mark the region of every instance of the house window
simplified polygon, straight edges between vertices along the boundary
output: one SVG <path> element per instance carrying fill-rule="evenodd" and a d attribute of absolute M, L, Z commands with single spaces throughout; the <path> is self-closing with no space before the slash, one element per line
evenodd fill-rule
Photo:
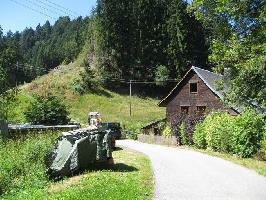
<path fill-rule="evenodd" d="M 184 114 L 188 114 L 189 112 L 189 106 L 181 106 L 181 113 Z"/>
<path fill-rule="evenodd" d="M 198 84 L 196 83 L 190 83 L 190 93 L 194 94 L 193 93 L 195 94 L 198 93 Z"/>
<path fill-rule="evenodd" d="M 205 113 L 206 109 L 206 106 L 197 106 L 197 111 L 201 113 Z"/>

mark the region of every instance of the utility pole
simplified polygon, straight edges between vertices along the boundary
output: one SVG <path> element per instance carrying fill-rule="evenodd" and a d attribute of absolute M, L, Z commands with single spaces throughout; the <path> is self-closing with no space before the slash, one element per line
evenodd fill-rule
<path fill-rule="evenodd" d="M 18 85 L 17 76 L 19 65 L 18 60 L 16 64 L 16 70 L 15 79 L 16 89 Z"/>
<path fill-rule="evenodd" d="M 131 116 L 132 112 L 131 107 L 131 103 L 132 89 L 132 81 L 131 79 L 129 83 L 130 85 L 130 89 L 129 94 L 130 92 L 129 106 L 129 116 Z"/>

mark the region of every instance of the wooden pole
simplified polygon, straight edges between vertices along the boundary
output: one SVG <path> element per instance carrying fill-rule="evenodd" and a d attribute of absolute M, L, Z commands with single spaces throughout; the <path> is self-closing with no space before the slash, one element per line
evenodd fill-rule
<path fill-rule="evenodd" d="M 133 115 L 132 114 L 131 102 L 132 92 L 132 82 L 130 79 L 130 92 L 129 90 L 130 94 L 129 107 L 129 116 Z"/>
<path fill-rule="evenodd" d="M 8 125 L 6 121 L 4 120 L 0 120 L 0 132 L 2 136 L 3 140 L 9 139 L 8 138 Z"/>

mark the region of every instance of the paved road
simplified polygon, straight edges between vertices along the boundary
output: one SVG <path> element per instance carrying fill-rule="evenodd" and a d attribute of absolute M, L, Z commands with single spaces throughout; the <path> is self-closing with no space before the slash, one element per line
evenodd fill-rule
<path fill-rule="evenodd" d="M 266 178 L 257 174 L 256 172 L 250 170 L 222 159 L 197 152 L 183 149 L 147 144 L 130 140 L 121 140 L 117 141 L 118 145 L 136 150 L 148 155 L 151 160 L 154 172 L 155 180 L 155 199 L 164 200 L 232 200 L 266 200 Z"/>

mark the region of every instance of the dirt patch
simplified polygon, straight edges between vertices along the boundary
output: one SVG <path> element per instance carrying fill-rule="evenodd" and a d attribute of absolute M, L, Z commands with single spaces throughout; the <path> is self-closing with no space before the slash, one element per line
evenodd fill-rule
<path fill-rule="evenodd" d="M 83 177 L 82 175 L 78 176 L 75 176 L 59 182 L 52 185 L 50 187 L 48 190 L 49 193 L 54 193 L 59 192 L 65 189 L 74 185 L 77 185 Z"/>

